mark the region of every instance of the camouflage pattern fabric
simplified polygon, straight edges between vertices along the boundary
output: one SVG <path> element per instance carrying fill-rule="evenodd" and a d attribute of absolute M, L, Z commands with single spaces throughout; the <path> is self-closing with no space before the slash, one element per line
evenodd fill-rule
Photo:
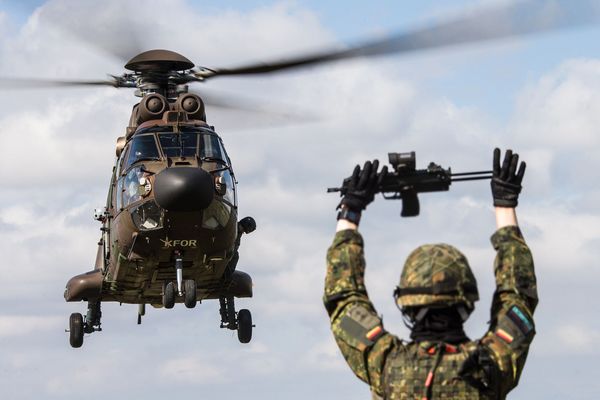
<path fill-rule="evenodd" d="M 475 302 L 479 299 L 476 280 L 464 255 L 454 247 L 447 244 L 427 244 L 417 248 L 407 258 L 400 278 L 398 303 L 402 307 L 428 305 L 449 306 L 461 303 L 466 304 L 469 309 L 473 308 Z"/>
<path fill-rule="evenodd" d="M 497 254 L 494 265 L 496 288 L 492 303 L 490 328 L 483 338 L 456 346 L 432 342 L 406 343 L 386 331 L 369 298 L 364 283 L 365 265 L 362 236 L 355 230 L 345 230 L 337 233 L 327 255 L 327 273 L 325 283 L 324 303 L 330 318 L 332 330 L 336 341 L 346 361 L 357 377 L 369 384 L 374 398 L 401 399 L 503 399 L 518 383 L 535 330 L 532 314 L 537 304 L 537 289 L 532 257 L 518 227 L 510 226 L 498 230 L 491 239 Z"/>

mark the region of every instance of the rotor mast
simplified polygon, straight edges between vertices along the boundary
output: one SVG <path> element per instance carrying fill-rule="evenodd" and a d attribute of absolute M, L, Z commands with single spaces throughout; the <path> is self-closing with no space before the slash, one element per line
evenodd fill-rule
<path fill-rule="evenodd" d="M 190 75 L 190 70 L 194 68 L 195 64 L 181 54 L 168 50 L 160 49 L 156 49 L 141 53 L 129 60 L 124 67 L 134 73 L 126 74 L 133 82 L 137 90 L 134 94 L 139 97 L 152 93 L 160 94 L 171 100 L 176 99 L 179 94 L 188 92 L 188 82 L 199 80 Z"/>

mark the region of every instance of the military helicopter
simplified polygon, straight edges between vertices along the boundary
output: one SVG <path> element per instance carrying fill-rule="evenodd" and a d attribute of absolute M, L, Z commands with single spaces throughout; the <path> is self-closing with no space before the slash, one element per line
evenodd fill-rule
<path fill-rule="evenodd" d="M 237 210 L 236 181 L 231 161 L 216 130 L 206 122 L 205 102 L 207 98 L 188 91 L 188 85 L 219 76 L 248 75 L 274 72 L 350 58 L 408 52 L 469 42 L 474 42 L 598 22 L 598 14 L 592 1 L 578 3 L 576 8 L 564 1 L 559 13 L 548 15 L 540 1 L 516 3 L 470 13 L 429 27 L 344 49 L 323 51 L 275 62 L 252 64 L 232 69 L 198 68 L 187 58 L 173 51 L 156 49 L 140 53 L 126 63 L 127 73 L 102 81 L 0 78 L 0 87 L 112 86 L 118 88 L 134 88 L 141 99 L 133 108 L 125 134 L 116 141 L 116 157 L 105 207 L 95 211 L 95 218 L 102 224 L 94 269 L 73 277 L 67 282 L 64 297 L 67 302 L 87 301 L 87 314 L 73 313 L 69 319 L 69 340 L 72 347 L 81 347 L 85 335 L 101 330 L 101 303 L 108 301 L 138 305 L 138 325 L 142 320 L 146 305 L 170 309 L 180 302 L 190 309 L 206 299 L 219 299 L 221 327 L 237 331 L 239 342 L 248 343 L 252 337 L 252 315 L 246 308 L 236 312 L 234 298 L 252 297 L 252 279 L 247 273 L 237 270 L 241 237 L 256 230 L 256 223 L 251 216 L 238 221 Z"/>
<path fill-rule="evenodd" d="M 64 296 L 67 301 L 88 301 L 87 317 L 75 312 L 69 318 L 70 343 L 74 347 L 82 346 L 83 334 L 101 330 L 101 301 L 139 304 L 138 324 L 145 312 L 145 304 L 171 309 L 178 302 L 189 308 L 195 307 L 198 301 L 218 298 L 220 302 L 221 327 L 237 330 L 240 342 L 248 344 L 252 335 L 252 318 L 249 309 L 235 311 L 234 297 L 252 297 L 252 281 L 249 275 L 236 269 L 241 234 L 253 232 L 256 226 L 251 216 L 237 221 L 236 183 L 231 163 L 220 138 L 206 122 L 205 107 L 200 96 L 187 92 L 188 75 L 176 72 L 192 69 L 194 63 L 177 53 L 166 50 L 153 50 L 137 55 L 124 66 L 133 72 L 113 81 L 116 87 L 137 87 L 142 100 L 134 106 L 125 136 L 117 138 L 116 157 L 106 207 L 96 211 L 95 218 L 102 223 L 102 236 L 99 242 L 95 270 L 71 278 L 66 285 Z"/>

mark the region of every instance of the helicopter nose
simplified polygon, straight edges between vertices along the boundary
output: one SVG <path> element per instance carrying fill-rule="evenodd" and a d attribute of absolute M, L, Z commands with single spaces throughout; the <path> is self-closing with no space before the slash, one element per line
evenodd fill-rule
<path fill-rule="evenodd" d="M 163 208 L 170 211 L 200 211 L 208 207 L 214 196 L 214 184 L 212 176 L 206 171 L 200 168 L 178 167 L 166 169 L 157 174 L 154 183 L 154 191 L 155 199 L 158 205 Z"/>

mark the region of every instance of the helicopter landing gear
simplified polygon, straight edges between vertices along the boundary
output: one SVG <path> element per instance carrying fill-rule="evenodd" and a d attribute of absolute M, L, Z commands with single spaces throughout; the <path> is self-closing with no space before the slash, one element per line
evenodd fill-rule
<path fill-rule="evenodd" d="M 197 293 L 197 288 L 196 284 L 194 280 L 184 280 L 184 303 L 187 308 L 195 308 L 197 301 L 197 297 L 196 291 Z"/>
<path fill-rule="evenodd" d="M 249 343 L 252 336 L 252 329 L 255 325 L 252 324 L 251 312 L 247 309 L 243 309 L 238 312 L 235 311 L 234 298 L 232 297 L 219 297 L 221 321 L 220 328 L 226 328 L 230 330 L 237 330 L 238 334 L 238 338 L 241 343 Z"/>
<path fill-rule="evenodd" d="M 187 308 L 194 308 L 197 303 L 197 288 L 195 280 L 184 280 L 182 290 L 180 293 L 175 287 L 175 282 L 164 282 L 163 287 L 162 304 L 166 309 L 170 309 L 174 307 L 176 300 L 177 296 L 183 296 L 184 303 Z"/>
<path fill-rule="evenodd" d="M 71 313 L 69 320 L 69 339 L 70 345 L 74 348 L 78 348 L 82 346 L 85 332 L 89 334 L 98 331 L 102 331 L 101 324 L 101 304 L 98 300 L 97 302 L 88 302 L 88 309 L 85 319 L 81 313 Z"/>
<path fill-rule="evenodd" d="M 163 285 L 163 290 L 162 301 L 163 305 L 166 309 L 170 309 L 174 307 L 175 301 L 175 286 L 173 282 L 165 282 Z"/>
<path fill-rule="evenodd" d="M 143 303 L 141 304 L 139 304 L 138 309 L 137 324 L 140 325 L 142 321 L 142 316 L 146 315 L 145 314 L 145 304 Z"/>
<path fill-rule="evenodd" d="M 163 293 L 162 298 L 163 306 L 168 309 L 173 308 L 176 300 L 176 296 L 180 297 L 184 297 L 184 303 L 187 308 L 194 308 L 197 303 L 197 286 L 195 280 L 183 280 L 183 261 L 181 253 L 179 251 L 175 251 L 175 256 L 176 282 L 177 286 L 175 290 L 175 282 L 164 282 L 163 287 Z"/>
<path fill-rule="evenodd" d="M 71 313 L 69 320 L 69 340 L 70 344 L 73 348 L 77 348 L 81 347 L 83 343 L 84 331 L 84 326 L 83 317 L 81 313 Z"/>
<path fill-rule="evenodd" d="M 179 252 L 176 252 L 176 269 L 177 285 L 177 289 L 179 297 L 183 296 L 182 288 L 183 274 L 183 261 Z"/>
<path fill-rule="evenodd" d="M 241 309 L 238 313 L 238 338 L 241 343 L 249 343 L 252 337 L 252 329 L 254 326 L 252 323 L 252 319 L 251 312 L 247 309 Z"/>

